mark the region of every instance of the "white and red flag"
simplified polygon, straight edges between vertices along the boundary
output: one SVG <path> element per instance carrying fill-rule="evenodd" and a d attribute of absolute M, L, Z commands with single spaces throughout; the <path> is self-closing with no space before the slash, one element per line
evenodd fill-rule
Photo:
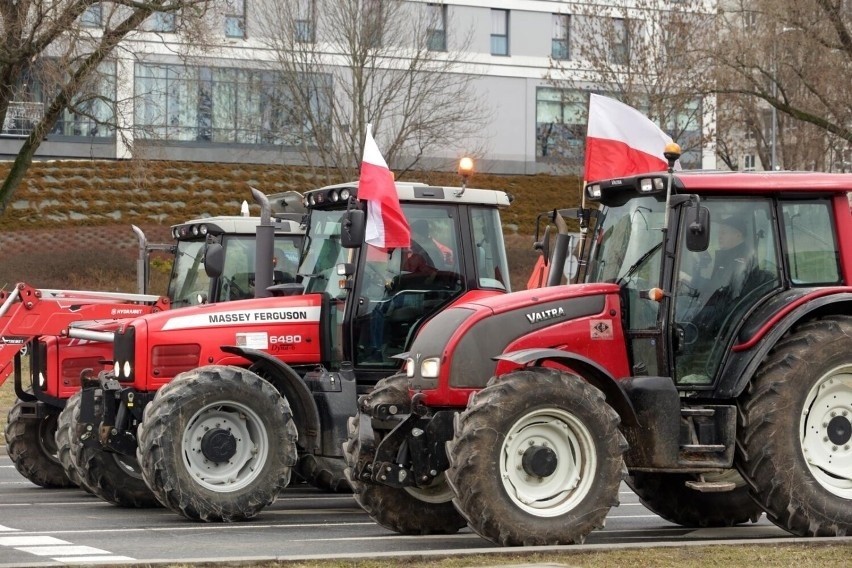
<path fill-rule="evenodd" d="M 367 201 L 367 216 L 365 238 L 366 243 L 382 248 L 410 247 L 410 228 L 401 208 L 392 173 L 380 152 L 371 132 L 371 125 L 368 124 L 358 187 L 358 198 Z"/>
<path fill-rule="evenodd" d="M 667 163 L 663 155 L 666 144 L 671 143 L 673 139 L 638 110 L 616 100 L 591 93 L 590 100 L 585 155 L 585 165 L 584 178 L 586 182 L 596 181 L 667 169 Z"/>

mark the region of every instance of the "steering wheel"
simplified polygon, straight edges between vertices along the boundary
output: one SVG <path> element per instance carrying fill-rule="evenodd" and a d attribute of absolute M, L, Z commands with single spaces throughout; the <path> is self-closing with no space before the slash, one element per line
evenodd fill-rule
<path fill-rule="evenodd" d="M 246 299 L 251 297 L 246 290 L 244 290 L 237 284 L 236 279 L 233 277 L 227 279 L 228 288 L 229 294 L 228 292 L 229 299 L 238 299 L 232 293 L 234 290 L 239 296 L 239 298 Z"/>
<path fill-rule="evenodd" d="M 410 248 L 413 253 L 418 255 L 422 257 L 428 266 L 432 268 L 438 268 L 434 261 L 424 248 L 417 242 L 412 240 Z"/>

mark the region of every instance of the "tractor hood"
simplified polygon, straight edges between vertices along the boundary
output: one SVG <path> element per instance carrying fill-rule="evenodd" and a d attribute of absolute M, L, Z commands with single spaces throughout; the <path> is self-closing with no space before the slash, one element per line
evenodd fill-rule
<path fill-rule="evenodd" d="M 196 306 L 152 314 L 135 319 L 116 333 L 115 348 L 116 368 L 120 371 L 119 380 L 132 381 L 139 388 L 153 390 L 166 383 L 178 373 L 203 365 L 216 364 L 246 364 L 245 360 L 231 350 L 225 351 L 223 346 L 265 352 L 289 365 L 314 364 L 320 360 L 322 351 L 321 314 L 327 302 L 320 293 L 294 296 L 254 299 Z M 130 372 L 124 373 L 125 361 Z"/>
<path fill-rule="evenodd" d="M 589 343 L 590 334 L 598 333 L 592 326 L 592 319 L 602 330 L 604 325 L 609 325 L 607 336 L 614 337 L 613 328 L 620 325 L 618 312 L 613 313 L 613 306 L 618 306 L 619 286 L 612 284 L 581 284 L 550 287 L 479 299 L 457 305 L 437 315 L 424 326 L 412 344 L 407 365 L 414 389 L 423 390 L 448 388 L 459 389 L 482 388 L 495 371 L 497 363 L 493 358 L 518 347 L 526 337 L 547 335 L 554 346 L 564 345 L 571 334 L 584 333 L 584 343 Z M 607 320 L 605 324 L 599 324 L 598 320 Z"/>

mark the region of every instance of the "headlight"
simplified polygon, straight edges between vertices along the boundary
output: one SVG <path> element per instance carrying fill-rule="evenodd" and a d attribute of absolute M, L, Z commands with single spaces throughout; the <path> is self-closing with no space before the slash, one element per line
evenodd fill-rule
<path fill-rule="evenodd" d="M 414 360 L 411 358 L 407 358 L 405 361 L 405 372 L 407 377 L 410 378 L 414 377 L 415 365 Z"/>
<path fill-rule="evenodd" d="M 331 190 L 329 194 L 329 198 L 331 202 L 337 202 L 339 198 L 339 193 L 335 190 Z"/>
<path fill-rule="evenodd" d="M 191 229 L 192 235 L 194 236 L 198 236 L 199 234 L 199 229 L 198 225 L 193 225 Z"/>
<path fill-rule="evenodd" d="M 123 368 L 124 376 L 128 378 L 130 377 L 131 373 L 131 365 L 129 361 L 125 361 Z"/>
<path fill-rule="evenodd" d="M 44 389 L 46 382 L 45 378 L 42 372 L 39 372 L 38 376 L 39 384 L 40 388 Z"/>
<path fill-rule="evenodd" d="M 599 199 L 601 196 L 601 187 L 599 184 L 587 186 L 587 194 L 589 198 L 595 199 Z"/>
<path fill-rule="evenodd" d="M 351 194 L 349 188 L 345 188 L 340 190 L 340 199 L 346 201 L 344 200 L 348 200 Z"/>
<path fill-rule="evenodd" d="M 206 236 L 208 232 L 208 227 L 205 225 L 201 225 L 199 229 L 199 231 L 202 236 Z"/>
<path fill-rule="evenodd" d="M 113 372 L 117 380 L 120 376 L 121 370 L 120 365 L 118 361 L 114 361 Z"/>
<path fill-rule="evenodd" d="M 421 364 L 421 376 L 424 378 L 437 378 L 439 374 L 440 368 L 440 359 L 437 357 L 431 357 L 423 360 Z"/>

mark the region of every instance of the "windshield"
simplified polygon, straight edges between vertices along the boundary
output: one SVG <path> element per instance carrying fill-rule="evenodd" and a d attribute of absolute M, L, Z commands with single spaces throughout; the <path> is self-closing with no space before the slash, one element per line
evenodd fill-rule
<path fill-rule="evenodd" d="M 339 297 L 344 291 L 340 287 L 336 271 L 337 264 L 346 262 L 347 252 L 341 245 L 341 222 L 345 213 L 344 209 L 331 211 L 315 210 L 311 212 L 307 241 L 299 271 L 306 293 L 318 293 L 327 292 L 333 297 Z"/>
<path fill-rule="evenodd" d="M 256 240 L 255 235 L 229 235 L 224 238 L 222 243 L 225 250 L 225 260 L 222 274 L 218 281 L 218 289 L 215 296 L 220 301 L 226 301 L 255 298 L 255 270 Z M 273 284 L 281 284 L 295 281 L 296 268 L 298 264 L 299 238 L 291 235 L 277 235 L 275 238 L 273 262 Z"/>
<path fill-rule="evenodd" d="M 199 293 L 206 295 L 209 289 L 210 280 L 205 272 L 203 263 L 204 251 L 204 240 L 196 241 L 178 241 L 171 278 L 168 289 L 168 294 L 172 307 L 178 307 L 196 304 Z"/>
<path fill-rule="evenodd" d="M 593 235 L 594 248 L 591 252 L 590 268 L 587 278 L 587 282 L 611 282 L 624 284 L 628 287 L 635 287 L 637 280 L 641 280 L 642 287 L 659 286 L 659 269 L 660 251 L 663 235 L 662 228 L 664 220 L 664 204 L 651 195 L 630 200 L 623 205 L 603 208 Z"/>

